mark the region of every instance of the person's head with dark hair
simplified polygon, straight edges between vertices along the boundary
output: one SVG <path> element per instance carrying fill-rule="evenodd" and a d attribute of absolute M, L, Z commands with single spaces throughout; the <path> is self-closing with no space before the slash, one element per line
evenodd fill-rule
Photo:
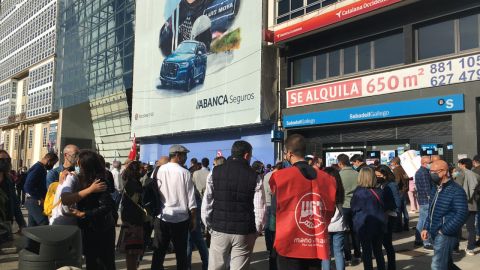
<path fill-rule="evenodd" d="M 353 155 L 350 159 L 350 163 L 355 167 L 353 168 L 359 168 L 364 163 L 364 159 L 362 155 L 358 154 Z"/>
<path fill-rule="evenodd" d="M 94 182 L 96 179 L 105 180 L 106 170 L 104 164 L 100 155 L 93 151 L 89 150 L 81 150 L 79 154 L 78 160 L 78 164 L 80 169 L 79 179 L 87 186 Z"/>
<path fill-rule="evenodd" d="M 271 164 L 267 164 L 266 167 L 269 171 L 270 170 L 272 169 L 272 165 Z"/>
<path fill-rule="evenodd" d="M 135 180 L 139 180 L 141 177 L 141 173 L 142 167 L 140 162 L 138 161 L 132 161 L 125 169 L 122 174 L 122 177 L 124 181 L 127 181 L 135 179 Z"/>
<path fill-rule="evenodd" d="M 245 141 L 241 140 L 237 141 L 236 140 L 232 146 L 231 153 L 231 157 L 235 159 L 244 159 L 248 161 L 250 161 L 252 156 L 252 148 L 251 144 Z"/>
<path fill-rule="evenodd" d="M 11 158 L 7 151 L 6 151 L 2 149 L 0 151 L 0 173 L 3 173 L 3 176 L 6 177 L 8 176 L 10 171 L 11 171 L 12 166 L 11 162 Z M 1 184 L 1 180 L 0 182 Z"/>
<path fill-rule="evenodd" d="M 479 167 L 480 165 L 480 155 L 475 155 L 472 160 L 473 166 L 475 168 Z"/>
<path fill-rule="evenodd" d="M 295 134 L 288 136 L 285 142 L 284 151 L 284 159 L 292 165 L 299 161 L 304 161 L 305 159 L 306 147 L 306 143 L 305 139 L 302 135 L 298 134 Z"/>
<path fill-rule="evenodd" d="M 346 154 L 341 154 L 337 156 L 337 162 L 338 166 L 342 169 L 346 167 L 350 167 L 351 166 L 349 158 Z"/>
<path fill-rule="evenodd" d="M 381 184 L 381 185 L 385 183 L 395 181 L 395 177 L 392 171 L 388 166 L 384 165 L 380 165 L 375 168 L 375 174 L 377 178 L 377 183 Z"/>
<path fill-rule="evenodd" d="M 252 163 L 252 167 L 258 175 L 260 175 L 264 173 L 264 164 L 260 161 L 255 161 Z"/>
<path fill-rule="evenodd" d="M 459 168 L 466 170 L 464 169 L 471 170 L 473 167 L 473 161 L 469 158 L 463 158 L 465 159 L 460 159 L 458 162 L 458 167 L 461 167 Z"/>
<path fill-rule="evenodd" d="M 191 167 L 195 166 L 198 162 L 197 158 L 192 158 L 190 161 L 191 165 L 190 163 Z"/>
<path fill-rule="evenodd" d="M 209 159 L 205 157 L 201 160 L 202 167 L 208 168 L 209 164 Z"/>
<path fill-rule="evenodd" d="M 282 162 L 277 162 L 273 168 L 273 171 L 280 170 L 284 168 L 284 163 Z"/>
<path fill-rule="evenodd" d="M 224 164 L 226 160 L 225 157 L 221 156 L 217 157 L 215 157 L 213 163 L 214 167 L 217 166 Z"/>
<path fill-rule="evenodd" d="M 337 186 L 336 193 L 336 204 L 339 205 L 343 205 L 345 197 L 345 192 L 341 178 L 339 172 L 336 168 L 331 167 L 327 167 L 323 169 L 326 173 L 334 177 L 336 181 L 336 188 Z"/>
<path fill-rule="evenodd" d="M 401 166 L 401 161 L 399 157 L 395 157 L 391 159 L 390 164 L 394 167 L 395 167 Z"/>
<path fill-rule="evenodd" d="M 105 162 L 105 166 L 108 171 L 111 167 L 111 164 L 109 162 Z"/>
<path fill-rule="evenodd" d="M 55 153 L 51 152 L 45 155 L 40 162 L 43 164 L 46 170 L 50 170 L 53 169 L 54 166 L 59 160 L 58 156 Z"/>

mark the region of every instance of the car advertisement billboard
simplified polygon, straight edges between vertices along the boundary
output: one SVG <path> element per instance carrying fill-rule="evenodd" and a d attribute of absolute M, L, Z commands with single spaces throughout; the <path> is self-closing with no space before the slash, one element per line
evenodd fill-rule
<path fill-rule="evenodd" d="M 136 8 L 134 76 L 133 91 L 132 132 L 138 137 L 150 136 L 257 123 L 261 121 L 261 57 L 262 35 L 262 8 L 260 2 L 241 0 L 167 0 L 165 1 L 137 1 Z"/>

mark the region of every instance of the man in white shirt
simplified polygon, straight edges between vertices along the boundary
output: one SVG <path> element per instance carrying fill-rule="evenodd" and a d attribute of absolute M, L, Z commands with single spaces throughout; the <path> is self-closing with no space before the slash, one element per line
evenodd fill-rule
<path fill-rule="evenodd" d="M 265 195 L 262 180 L 250 166 L 250 162 L 252 155 L 252 147 L 247 141 L 237 141 L 232 146 L 231 155 L 223 165 L 216 166 L 207 180 L 207 185 L 202 205 L 202 218 L 207 227 L 212 229 L 209 259 L 209 269 L 227 269 L 229 264 L 231 270 L 241 270 L 248 269 L 250 264 L 250 257 L 258 234 L 263 230 L 265 209 Z"/>
<path fill-rule="evenodd" d="M 202 166 L 203 167 L 199 170 L 194 172 L 193 175 L 193 182 L 195 186 L 199 192 L 202 197 L 205 191 L 207 178 L 210 172 L 209 167 L 208 169 L 209 163 L 209 159 L 207 158 L 203 158 L 201 162 Z"/>
<path fill-rule="evenodd" d="M 122 191 L 123 187 L 123 181 L 120 174 L 121 163 L 118 161 L 113 161 L 112 165 L 113 167 L 111 171 L 112 175 L 113 175 L 114 181 L 115 190 L 119 192 L 119 193 Z"/>
<path fill-rule="evenodd" d="M 172 145 L 169 150 L 169 162 L 159 168 L 156 177 L 160 193 L 161 202 L 163 206 L 161 213 L 155 218 L 154 225 L 154 238 L 153 245 L 155 249 L 152 260 L 151 269 L 164 269 L 163 265 L 165 257 L 170 241 L 172 241 L 175 249 L 178 270 L 187 270 L 187 254 L 188 232 L 196 227 L 196 204 L 194 192 L 194 186 L 192 181 L 190 172 L 183 167 L 187 159 L 188 149 L 180 145 Z"/>

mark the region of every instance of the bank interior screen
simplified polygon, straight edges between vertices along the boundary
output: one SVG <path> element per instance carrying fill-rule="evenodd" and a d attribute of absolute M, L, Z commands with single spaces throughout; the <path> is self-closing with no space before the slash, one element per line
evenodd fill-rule
<path fill-rule="evenodd" d="M 363 151 L 340 151 L 338 152 L 326 152 L 325 155 L 325 164 L 328 168 L 329 167 L 334 164 L 337 164 L 337 159 L 338 155 L 342 154 L 346 154 L 350 159 L 353 155 L 357 154 L 364 155 Z"/>
<path fill-rule="evenodd" d="M 388 165 L 390 165 L 390 161 L 396 156 L 395 150 L 385 150 L 381 151 L 381 161 L 380 159 L 381 164 Z"/>

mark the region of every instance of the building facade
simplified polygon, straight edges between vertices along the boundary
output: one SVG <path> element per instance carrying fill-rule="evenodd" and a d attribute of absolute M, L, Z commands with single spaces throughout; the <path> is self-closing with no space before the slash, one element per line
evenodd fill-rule
<path fill-rule="evenodd" d="M 54 89 L 55 51 L 57 0 L 32 0 L 28 1 L 14 0 L 2 0 L 0 4 L 0 111 L 1 145 L 11 155 L 13 167 L 17 169 L 21 166 L 31 166 L 49 151 L 57 151 L 57 140 L 58 114 L 52 106 Z"/>
<path fill-rule="evenodd" d="M 59 0 L 59 21 L 57 45 L 56 91 L 54 105 L 59 109 L 61 126 L 59 130 L 61 145 L 73 143 L 82 148 L 96 149 L 105 157 L 106 161 L 123 160 L 127 157 L 131 146 L 130 133 L 131 101 L 132 92 L 134 36 L 135 0 L 96 0 L 92 1 L 70 0 Z"/>
<path fill-rule="evenodd" d="M 455 162 L 462 157 L 470 157 L 479 152 L 480 89 L 480 4 L 476 1 L 462 1 L 356 0 L 332 1 L 281 0 L 270 2 L 270 19 L 276 45 L 281 51 L 282 124 L 287 133 L 301 133 L 307 138 L 309 151 L 324 158 L 326 165 L 334 163 L 339 152 L 362 153 L 370 163 L 377 159 L 386 164 L 391 158 L 408 150 L 415 150 L 422 155 L 440 154 L 447 162 Z"/>
<path fill-rule="evenodd" d="M 188 1 L 167 0 L 150 2 L 146 1 L 137 1 L 136 5 L 134 79 L 132 118 L 132 136 L 136 136 L 140 143 L 140 159 L 145 162 L 154 163 L 161 156 L 168 155 L 168 150 L 171 144 L 181 144 L 190 149 L 189 157 L 200 159 L 206 157 L 212 160 L 217 156 L 230 156 L 232 143 L 237 140 L 247 140 L 253 145 L 253 160 L 259 160 L 266 164 L 275 162 L 275 152 L 271 137 L 275 122 L 276 102 L 275 80 L 276 74 L 275 50 L 267 45 L 262 36 L 266 25 L 267 1 L 231 0 L 208 0 Z"/>

